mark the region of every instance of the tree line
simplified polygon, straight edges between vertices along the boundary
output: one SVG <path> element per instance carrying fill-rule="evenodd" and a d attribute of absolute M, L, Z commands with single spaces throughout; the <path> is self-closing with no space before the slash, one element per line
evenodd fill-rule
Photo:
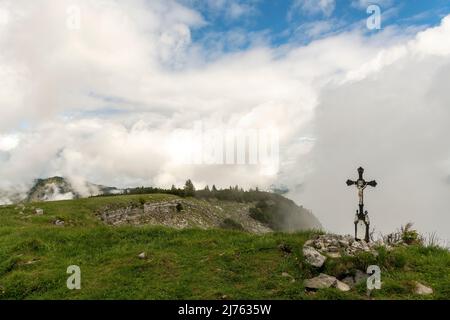
<path fill-rule="evenodd" d="M 178 188 L 174 185 L 169 189 L 154 187 L 143 187 L 131 188 L 124 190 L 124 194 L 130 195 L 135 194 L 153 194 L 157 193 L 168 194 L 184 197 L 193 197 L 201 199 L 213 199 L 234 201 L 241 202 L 252 202 L 262 200 L 267 200 L 268 195 L 275 195 L 272 193 L 261 191 L 257 188 L 253 189 L 245 190 L 237 185 L 233 187 L 219 189 L 214 185 L 211 187 L 207 186 L 199 190 L 196 189 L 192 181 L 188 179 L 182 188 Z"/>

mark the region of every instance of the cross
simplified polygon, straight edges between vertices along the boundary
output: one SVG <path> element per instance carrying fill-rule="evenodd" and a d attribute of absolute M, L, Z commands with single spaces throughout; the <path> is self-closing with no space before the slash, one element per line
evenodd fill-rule
<path fill-rule="evenodd" d="M 363 167 L 358 167 L 358 173 L 359 177 L 356 181 L 350 180 L 350 179 L 346 182 L 348 186 L 356 185 L 358 190 L 359 204 L 359 211 L 357 211 L 355 221 L 355 239 L 360 240 L 357 236 L 357 225 L 359 221 L 363 221 L 366 227 L 365 237 L 365 241 L 368 242 L 369 240 L 369 226 L 370 224 L 367 211 L 364 211 L 364 191 L 367 186 L 376 187 L 377 183 L 375 180 L 371 181 L 365 181 L 363 177 L 364 171 Z"/>

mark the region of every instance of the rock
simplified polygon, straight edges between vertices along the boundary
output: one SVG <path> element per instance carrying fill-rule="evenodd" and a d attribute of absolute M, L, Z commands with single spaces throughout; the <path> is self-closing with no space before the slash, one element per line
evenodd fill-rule
<path fill-rule="evenodd" d="M 368 277 L 369 276 L 365 273 L 359 270 L 356 270 L 354 277 L 353 276 L 355 284 L 357 285 L 363 282 L 366 282 Z"/>
<path fill-rule="evenodd" d="M 345 292 L 350 290 L 350 286 L 336 279 L 335 277 L 324 274 L 320 274 L 320 275 L 314 278 L 305 280 L 304 285 L 307 289 L 311 289 L 315 290 L 319 289 L 330 288 L 332 287 Z"/>
<path fill-rule="evenodd" d="M 433 294 L 433 289 L 422 284 L 418 282 L 415 282 L 415 284 L 414 293 L 420 295 L 428 295 Z"/>
<path fill-rule="evenodd" d="M 339 290 L 345 292 L 350 291 L 350 286 L 345 283 L 338 280 L 337 280 L 334 286 Z"/>
<path fill-rule="evenodd" d="M 355 286 L 355 282 L 353 277 L 352 276 L 348 276 L 346 277 L 341 281 L 351 287 L 354 287 Z"/>
<path fill-rule="evenodd" d="M 314 241 L 314 248 L 319 249 L 319 250 L 324 248 L 325 246 L 323 242 L 319 240 L 315 240 L 317 241 Z"/>
<path fill-rule="evenodd" d="M 327 256 L 330 258 L 334 259 L 341 258 L 341 254 L 338 252 L 331 252 L 327 253 Z"/>
<path fill-rule="evenodd" d="M 304 246 L 313 246 L 314 242 L 314 241 L 310 239 L 311 240 L 307 240 L 304 244 Z"/>
<path fill-rule="evenodd" d="M 308 279 L 304 281 L 304 286 L 309 289 L 320 289 L 329 288 L 335 286 L 338 280 L 334 277 L 324 274 L 320 274 L 320 275 L 314 278 Z"/>
<path fill-rule="evenodd" d="M 140 259 L 145 259 L 147 256 L 145 252 L 140 253 L 138 256 Z"/>
<path fill-rule="evenodd" d="M 345 240 L 340 240 L 338 241 L 340 246 L 343 247 L 347 247 L 349 246 L 349 242 Z"/>
<path fill-rule="evenodd" d="M 362 249 L 362 245 L 359 243 L 361 242 L 355 241 L 351 244 L 352 249 L 353 248 L 358 249 Z"/>
<path fill-rule="evenodd" d="M 296 281 L 294 277 L 288 273 L 284 272 L 282 273 L 282 277 L 283 277 L 291 279 L 291 281 L 292 283 Z"/>
<path fill-rule="evenodd" d="M 32 259 L 34 260 L 30 260 L 24 263 L 24 265 L 31 265 L 36 263 L 40 260 Z"/>
<path fill-rule="evenodd" d="M 54 224 L 57 226 L 64 226 L 65 222 L 63 220 L 59 220 L 59 219 L 55 221 L 54 220 Z"/>
<path fill-rule="evenodd" d="M 44 210 L 42 209 L 36 208 L 35 210 L 35 214 L 38 215 L 43 215 L 44 214 Z"/>
<path fill-rule="evenodd" d="M 328 252 L 335 253 L 339 252 L 339 248 L 335 246 L 329 246 L 327 249 Z"/>
<path fill-rule="evenodd" d="M 318 251 L 311 247 L 304 247 L 303 250 L 303 256 L 304 256 L 307 263 L 313 266 L 318 268 L 322 267 L 326 260 L 326 257 L 320 254 Z"/>

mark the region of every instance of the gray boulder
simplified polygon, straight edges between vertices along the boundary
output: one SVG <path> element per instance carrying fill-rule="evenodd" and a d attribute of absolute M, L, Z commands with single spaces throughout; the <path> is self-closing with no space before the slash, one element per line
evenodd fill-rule
<path fill-rule="evenodd" d="M 304 281 L 304 286 L 308 289 L 316 290 L 320 289 L 331 288 L 335 288 L 341 291 L 345 292 L 350 290 L 350 286 L 342 282 L 335 278 L 335 277 L 324 274 L 320 274 L 320 275 L 314 278 L 308 279 Z"/>
<path fill-rule="evenodd" d="M 321 254 L 315 249 L 311 247 L 305 246 L 307 247 L 303 247 L 303 255 L 307 263 L 313 266 L 318 268 L 322 267 L 326 260 L 326 257 Z"/>
<path fill-rule="evenodd" d="M 418 282 L 415 282 L 415 284 L 414 293 L 420 295 L 428 295 L 433 294 L 433 289 L 422 284 Z"/>

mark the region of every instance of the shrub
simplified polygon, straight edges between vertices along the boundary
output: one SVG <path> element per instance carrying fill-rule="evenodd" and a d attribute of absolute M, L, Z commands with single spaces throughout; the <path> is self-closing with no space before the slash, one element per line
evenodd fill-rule
<path fill-rule="evenodd" d="M 403 241 L 403 242 L 409 245 L 416 244 L 421 245 L 423 242 L 421 237 L 417 231 L 413 229 L 412 228 L 413 224 L 411 222 L 406 224 L 406 225 L 401 227 L 401 237 Z"/>
<path fill-rule="evenodd" d="M 227 218 L 221 223 L 220 227 L 224 229 L 236 230 L 240 230 L 240 231 L 244 230 L 243 226 L 239 223 L 230 218 Z"/>

